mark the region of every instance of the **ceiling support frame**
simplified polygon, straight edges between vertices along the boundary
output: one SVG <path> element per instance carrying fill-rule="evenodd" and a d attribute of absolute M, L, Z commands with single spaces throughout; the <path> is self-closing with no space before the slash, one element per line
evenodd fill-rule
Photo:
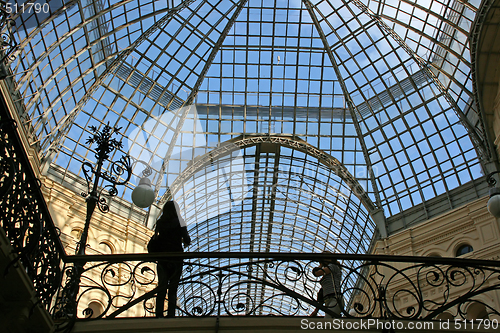
<path fill-rule="evenodd" d="M 372 165 L 360 126 L 356 116 L 357 110 L 351 98 L 339 69 L 334 55 L 326 39 L 326 37 L 315 13 L 314 12 L 312 3 L 308 0 L 303 0 L 304 3 L 311 17 L 326 50 L 336 74 L 343 93 L 357 133 L 365 160 L 369 167 L 368 169 L 370 176 L 370 178 L 374 192 L 377 207 L 382 210 L 382 206 L 380 196 L 378 192 L 378 188 L 373 171 L 371 167 Z"/>
<path fill-rule="evenodd" d="M 368 170 L 374 193 L 376 200 L 377 210 L 370 210 L 370 213 L 374 219 L 382 237 L 387 237 L 387 228 L 377 184 L 376 185 L 375 176 L 371 167 L 372 165 L 360 126 L 356 116 L 357 110 L 351 98 L 339 69 L 334 55 L 326 39 L 326 37 L 315 13 L 314 12 L 312 3 L 308 0 L 303 0 L 303 1 L 312 19 L 327 52 L 344 94 L 345 99 L 355 127 L 365 160 L 368 166 Z M 382 214 L 375 214 L 380 211 Z"/>
<path fill-rule="evenodd" d="M 132 52 L 136 48 L 148 37 L 158 29 L 167 24 L 172 17 L 180 11 L 196 0 L 186 0 L 170 11 L 153 25 L 130 45 L 128 48 L 123 50 L 94 82 L 70 113 L 66 116 L 65 120 L 61 122 L 54 128 L 53 132 L 56 132 L 57 130 L 57 135 L 53 133 L 52 134 L 53 139 L 48 149 L 49 150 L 57 151 L 61 144 L 62 138 L 66 136 L 69 129 L 79 113 L 95 91 L 99 88 L 106 78 L 118 68 L 118 67 Z"/>
<path fill-rule="evenodd" d="M 168 162 L 172 154 L 182 127 L 192 107 L 192 104 L 198 92 L 207 72 L 211 65 L 213 60 L 217 54 L 223 42 L 247 1 L 248 0 L 241 0 L 231 18 L 220 35 L 218 40 L 211 52 L 189 96 L 185 101 L 183 105 L 178 111 L 183 110 L 177 125 L 177 127 L 171 139 L 171 142 L 167 151 L 163 159 L 163 163 L 158 174 L 160 175 L 155 186 L 155 197 L 158 195 Z M 178 115 L 179 111 L 175 114 Z"/>
<path fill-rule="evenodd" d="M 382 20 L 379 16 L 374 13 L 364 4 L 357 0 L 353 0 L 353 3 L 363 12 L 376 22 L 377 26 L 383 31 L 394 39 L 407 54 L 414 59 L 414 60 L 435 84 L 438 89 L 443 95 L 449 104 L 455 112 L 468 132 L 472 142 L 474 144 L 480 160 L 483 164 L 489 161 L 491 154 L 489 147 L 485 144 L 485 140 L 477 132 L 474 127 L 469 121 L 466 116 L 458 106 L 455 100 L 451 96 L 448 91 L 441 82 L 437 76 L 429 67 L 429 63 L 417 54 L 403 41 L 399 35 Z M 483 131 L 483 133 L 485 129 L 483 121 L 479 116 L 479 121 Z"/>

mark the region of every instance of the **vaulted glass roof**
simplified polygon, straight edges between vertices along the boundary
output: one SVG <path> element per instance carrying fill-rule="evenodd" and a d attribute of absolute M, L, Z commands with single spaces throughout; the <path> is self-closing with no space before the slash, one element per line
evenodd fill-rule
<path fill-rule="evenodd" d="M 492 155 L 480 112 L 474 102 L 469 36 L 480 1 L 409 1 L 325 0 L 113 1 L 59 0 L 50 2 L 50 13 L 15 15 L 19 48 L 10 62 L 20 113 L 43 162 L 63 179 L 72 173 L 83 177 L 82 162 L 95 160 L 92 148 L 85 143 L 90 134 L 89 125 L 120 127 L 124 148 L 114 153 L 113 160 L 125 153 L 152 166 L 158 206 L 172 197 L 181 204 L 182 213 L 198 241 L 197 250 L 204 251 L 333 251 L 354 253 L 367 251 L 379 222 L 479 177 Z M 131 182 L 118 194 L 128 202 L 145 165 L 136 162 Z"/>

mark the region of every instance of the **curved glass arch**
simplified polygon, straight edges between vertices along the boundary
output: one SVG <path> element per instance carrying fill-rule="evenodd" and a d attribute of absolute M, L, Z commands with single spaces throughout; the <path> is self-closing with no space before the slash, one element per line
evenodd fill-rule
<path fill-rule="evenodd" d="M 180 206 L 182 215 L 195 241 L 194 250 L 202 252 L 211 252 L 215 250 L 212 246 L 232 252 L 251 251 L 249 252 L 315 251 L 330 250 L 334 252 L 351 253 L 362 253 L 368 250 L 375 228 L 369 212 L 347 183 L 327 167 L 316 159 L 292 149 L 277 146 L 268 151 L 259 146 L 244 149 L 236 154 L 226 156 L 210 163 L 183 181 L 183 186 L 172 193 L 172 197 Z"/>
<path fill-rule="evenodd" d="M 192 242 L 189 251 L 202 253 L 223 252 L 233 253 L 244 252 L 273 253 L 280 252 L 310 252 L 319 253 L 326 250 L 343 253 L 367 253 L 376 227 L 368 211 L 346 182 L 319 160 L 294 149 L 283 147 L 272 147 L 258 144 L 241 150 L 241 154 L 228 154 L 206 165 L 183 181 L 183 187 L 171 195 L 178 204 L 188 227 Z M 257 304 L 276 294 L 263 284 L 253 284 L 250 291 L 245 283 L 239 285 L 234 281 L 224 279 L 221 283 L 225 285 L 235 283 L 234 298 L 239 294 L 246 295 Z M 314 297 L 317 286 L 312 277 L 307 277 L 314 263 L 301 261 L 296 263 L 301 267 L 300 280 L 287 279 L 279 280 L 290 290 L 307 287 L 310 295 Z M 191 283 L 182 287 L 181 303 L 190 304 L 189 295 L 198 295 L 205 286 L 217 287 L 220 281 L 204 275 L 201 284 Z M 239 259 L 197 259 L 187 264 L 190 275 L 198 272 L 198 265 L 214 265 L 218 267 L 240 263 Z M 232 269 L 242 274 L 265 281 L 274 275 L 274 267 L 263 266 L 253 271 L 246 271 L 247 262 L 244 267 Z M 286 297 L 275 302 L 276 309 L 293 309 L 293 300 Z M 344 282 L 347 289 L 356 283 L 353 276 L 347 276 Z M 245 186 L 242 197 L 238 198 L 234 192 Z M 244 172 L 238 168 L 231 170 L 236 165 L 244 166 Z M 266 309 L 262 314 L 273 313 L 273 309 Z M 355 263 L 343 262 L 348 268 Z M 241 159 L 238 163 L 228 163 L 236 159 Z M 232 179 L 237 174 L 237 180 Z"/>

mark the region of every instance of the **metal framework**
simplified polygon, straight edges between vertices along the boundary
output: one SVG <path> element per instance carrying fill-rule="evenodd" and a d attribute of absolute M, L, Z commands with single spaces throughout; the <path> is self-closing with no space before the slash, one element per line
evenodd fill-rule
<path fill-rule="evenodd" d="M 161 207 L 166 201 L 173 199 L 173 193 L 175 193 L 194 175 L 209 165 L 225 156 L 230 155 L 238 150 L 257 145 L 266 144 L 276 145 L 275 148 L 284 147 L 297 150 L 313 157 L 323 164 L 334 173 L 338 175 L 348 186 L 351 190 L 360 200 L 367 210 L 372 214 L 377 209 L 375 205 L 368 196 L 364 189 L 359 183 L 357 179 L 335 158 L 323 152 L 315 147 L 300 139 L 289 136 L 267 135 L 269 136 L 252 136 L 238 137 L 230 140 L 222 145 L 202 156 L 197 157 L 170 186 L 170 192 L 165 194 L 163 198 L 158 202 Z"/>
<path fill-rule="evenodd" d="M 14 15 L 18 48 L 9 64 L 12 92 L 21 106 L 17 111 L 46 169 L 52 165 L 64 170 L 62 181 L 69 174 L 85 177 L 83 166 L 95 156 L 85 143 L 90 127 L 102 128 L 107 124 L 122 128 L 124 146 L 113 152 L 111 159 L 126 154 L 150 164 L 158 208 L 170 196 L 178 201 L 197 241 L 197 250 L 267 252 L 331 250 L 348 253 L 365 253 L 376 234 L 386 237 L 385 220 L 417 206 L 427 217 L 426 202 L 480 177 L 493 154 L 474 93 L 469 39 L 481 2 L 429 0 L 425 5 L 411 1 L 249 0 L 167 0 L 64 0 L 49 8 L 50 12 Z M 119 195 L 130 203 L 132 191 L 140 180 L 142 168 L 132 168 L 132 180 Z M 156 217 L 154 209 L 150 211 L 150 221 Z"/>
<path fill-rule="evenodd" d="M 156 188 L 159 200 L 189 161 L 238 136 L 272 133 L 298 137 L 335 158 L 356 178 L 376 206 L 383 208 L 385 217 L 389 217 L 476 178 L 491 156 L 478 108 L 474 103 L 467 37 L 479 4 L 454 1 L 447 4 L 437 1 L 428 6 L 402 1 L 397 4 L 375 1 L 340 2 L 284 0 L 270 4 L 259 1 L 172 1 L 160 8 L 155 1 L 101 1 L 96 3 L 89 1 L 66 1 L 61 8 L 51 8 L 50 15 L 16 16 L 19 50 L 10 66 L 25 108 L 21 112 L 45 161 L 56 164 L 75 174 L 83 175 L 81 167 L 88 155 L 81 140 L 88 136 L 88 125 L 103 126 L 106 122 L 125 129 L 124 136 L 128 143 L 121 153 L 132 152 L 134 158 L 146 156 L 154 167 Z M 132 185 L 122 196 L 130 200 Z M 317 113 L 317 109 L 338 111 Z M 234 109 L 229 113 L 221 112 L 225 108 Z"/>

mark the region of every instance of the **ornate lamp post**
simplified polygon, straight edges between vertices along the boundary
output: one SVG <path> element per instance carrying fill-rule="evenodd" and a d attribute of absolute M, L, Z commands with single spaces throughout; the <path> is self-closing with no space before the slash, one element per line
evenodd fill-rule
<path fill-rule="evenodd" d="M 85 225 L 76 248 L 76 255 L 85 255 L 85 252 L 91 218 L 97 205 L 103 214 L 109 211 L 109 207 L 106 197 L 110 197 L 115 196 L 118 192 L 116 186 L 126 184 L 131 177 L 132 169 L 129 156 L 125 155 L 118 161 L 110 162 L 109 171 L 102 171 L 103 165 L 111 153 L 117 148 L 122 148 L 122 142 L 111 138 L 112 135 L 117 133 L 121 128 L 111 128 L 109 124 L 104 126 L 103 131 L 98 131 L 94 125 L 89 128 L 95 133 L 85 142 L 89 144 L 97 143 L 96 155 L 97 161 L 95 168 L 90 162 L 84 162 L 82 167 L 87 183 L 88 189 L 88 193 L 82 193 L 82 196 L 86 197 L 87 209 Z M 54 317 L 62 319 L 62 323 L 59 323 L 58 331 L 70 332 L 75 322 L 78 301 L 79 287 L 82 274 L 84 270 L 85 261 L 80 261 L 72 267 L 65 268 L 67 277 L 66 284 L 58 297 L 54 310 Z M 99 190 L 99 184 L 101 180 L 110 183 Z M 123 180 L 119 180 L 121 176 Z"/>
<path fill-rule="evenodd" d="M 104 162 L 109 158 L 110 153 L 116 149 L 122 147 L 122 142 L 110 137 L 122 128 L 110 128 L 109 123 L 99 132 L 94 125 L 89 128 L 95 133 L 85 143 L 90 144 L 97 143 L 97 147 L 95 156 L 97 159 L 97 163 L 95 169 L 90 162 L 84 162 L 82 167 L 87 183 L 88 189 L 88 193 L 82 193 L 82 196 L 86 197 L 87 207 L 85 226 L 76 249 L 76 254 L 80 255 L 84 255 L 87 242 L 90 220 L 97 205 L 101 212 L 105 213 L 109 211 L 109 207 L 105 196 L 112 197 L 118 193 L 116 186 L 126 184 L 130 179 L 132 171 L 130 157 L 127 155 L 122 156 L 120 160 L 111 163 L 110 172 L 101 170 Z M 110 184 L 104 186 L 100 191 L 98 185 L 101 179 L 106 181 Z M 118 180 L 122 175 L 124 180 Z"/>

